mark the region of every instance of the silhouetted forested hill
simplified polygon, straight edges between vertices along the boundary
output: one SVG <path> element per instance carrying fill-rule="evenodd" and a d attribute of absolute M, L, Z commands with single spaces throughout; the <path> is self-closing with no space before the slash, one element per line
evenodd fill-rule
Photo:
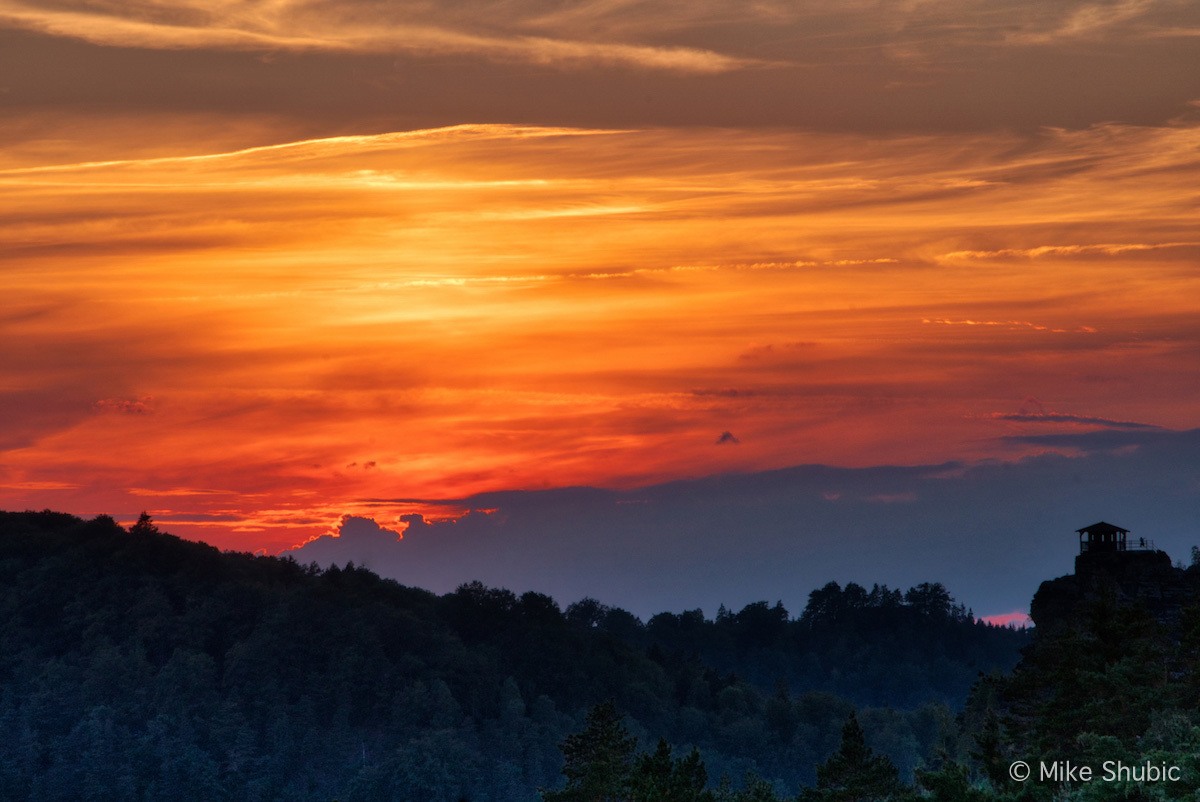
<path fill-rule="evenodd" d="M 705 621 L 700 611 L 656 614 L 647 624 L 645 638 L 658 647 L 695 656 L 718 671 L 731 671 L 765 689 L 783 681 L 792 692 L 819 691 L 835 694 L 861 705 L 915 708 L 936 700 L 954 706 L 961 704 L 979 673 L 1010 669 L 1027 634 L 992 627 L 976 621 L 940 584 L 922 584 L 904 593 L 876 585 L 869 592 L 852 582 L 843 589 L 835 582 L 811 593 L 809 603 L 800 618 L 792 619 L 782 605 L 758 602 L 734 613 L 721 609 L 713 621 Z"/>
<path fill-rule="evenodd" d="M 1138 551 L 1086 554 L 1077 561 L 1075 574 L 1042 583 L 1032 606 L 1038 628 L 1017 667 L 1010 675 L 989 677 L 973 689 L 962 721 L 964 734 L 977 745 L 973 752 L 979 776 L 987 779 L 988 795 L 978 795 L 979 802 L 1016 796 L 1032 800 L 1159 800 L 1200 798 L 1200 551 L 1193 546 L 1191 567 L 1174 566 L 1163 552 Z M 1091 772 L 1090 781 L 1053 774 L 1041 778 L 1042 764 L 1063 766 L 1068 761 Z M 1008 766 L 1017 759 L 1032 764 L 1035 778 L 1024 784 L 1011 782 Z"/>
<path fill-rule="evenodd" d="M 563 610 L 548 596 L 467 585 L 441 598 L 352 567 L 322 571 L 283 559 L 227 553 L 160 533 L 148 518 L 126 531 L 107 517 L 86 521 L 56 512 L 0 514 L 0 799 L 449 800 L 529 800 L 562 782 L 560 745 L 596 704 L 610 699 L 644 749 L 662 737 L 679 749 L 699 748 L 711 779 L 754 772 L 789 793 L 815 781 L 815 767 L 836 749 L 854 702 L 868 741 L 908 775 L 953 735 L 953 711 L 979 671 L 1011 667 L 1026 635 L 974 622 L 937 584 L 898 591 L 831 585 L 816 592 L 800 617 L 763 603 L 707 620 L 699 613 L 661 614 L 644 624 L 628 613 L 587 599 Z"/>

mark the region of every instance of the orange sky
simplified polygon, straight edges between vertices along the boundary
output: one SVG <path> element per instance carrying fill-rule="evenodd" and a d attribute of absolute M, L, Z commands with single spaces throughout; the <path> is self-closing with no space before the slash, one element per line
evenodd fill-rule
<path fill-rule="evenodd" d="M 183 71 L 159 77 L 160 96 L 107 87 L 91 102 L 69 94 L 55 74 L 8 79 L 0 156 L 0 412 L 0 505 L 131 516 L 146 508 L 173 530 L 229 547 L 278 549 L 329 529 L 343 514 L 367 511 L 387 523 L 406 510 L 363 505 L 370 498 L 458 498 L 484 490 L 582 485 L 627 486 L 686 476 L 814 463 L 856 466 L 1018 456 L 1004 435 L 1129 425 L 1200 426 L 1197 368 L 1200 364 L 1200 127 L 1188 82 L 1122 117 L 1080 95 L 1075 126 L 1050 118 L 994 125 L 989 113 L 943 123 L 933 107 L 917 107 L 907 125 L 890 106 L 869 117 L 870 81 L 926 80 L 926 99 L 954 96 L 946 64 L 970 46 L 986 64 L 1009 65 L 1014 83 L 990 105 L 1023 108 L 1020 64 L 1056 53 L 1082 60 L 1091 47 L 1132 54 L 1195 45 L 1197 22 L 1175 3 L 1076 4 L 1071 12 L 1001 26 L 979 4 L 964 4 L 975 39 L 955 25 L 945 3 L 914 4 L 908 26 L 877 31 L 862 8 L 781 21 L 788 6 L 764 3 L 743 23 L 724 4 L 581 4 L 576 15 L 525 3 L 509 23 L 484 26 L 427 3 L 388 27 L 317 2 L 277 16 L 252 3 L 189 4 L 1 3 L 0 31 L 30 53 L 70 50 L 81 65 L 118 70 L 142 60 L 212 58 L 211 93 L 168 98 Z M 458 73 L 485 65 L 509 78 L 516 107 L 529 102 L 536 82 L 643 81 L 649 93 L 682 86 L 661 119 L 588 112 L 548 97 L 545 112 L 490 116 L 485 92 L 429 111 L 382 112 L 353 71 L 382 57 L 436 73 L 449 93 Z M 844 100 L 873 125 L 848 119 L 836 129 L 784 118 L 742 125 L 687 93 L 740 100 L 737 80 L 766 85 L 792 70 L 835 70 L 849 52 L 858 53 Z M 253 99 L 263 82 L 238 90 L 237 71 L 293 58 L 298 82 L 322 58 L 337 69 L 311 114 Z M 797 32 L 818 22 L 834 33 L 809 35 L 814 62 L 768 42 L 772 24 Z M 863 56 L 857 37 L 874 43 L 881 67 Z M 347 80 L 345 114 L 332 106 Z M 25 85 L 46 81 L 46 100 Z"/>

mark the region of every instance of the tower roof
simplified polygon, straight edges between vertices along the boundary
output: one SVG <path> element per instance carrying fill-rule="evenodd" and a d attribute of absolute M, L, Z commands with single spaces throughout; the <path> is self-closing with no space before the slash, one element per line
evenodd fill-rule
<path fill-rule="evenodd" d="M 1129 530 L 1101 521 L 1075 531 L 1079 534 L 1088 534 L 1090 536 L 1106 534 L 1128 534 Z"/>

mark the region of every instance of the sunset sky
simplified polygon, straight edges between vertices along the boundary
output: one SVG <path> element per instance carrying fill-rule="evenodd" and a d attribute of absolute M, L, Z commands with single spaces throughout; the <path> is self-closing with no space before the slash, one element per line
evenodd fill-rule
<path fill-rule="evenodd" d="M 1193 429 L 1200 423 L 1200 6 L 1190 0 L 896 0 L 892 2 L 789 0 L 466 0 L 0 0 L 0 508 L 50 508 L 128 521 L 144 508 L 171 531 L 223 547 L 274 552 L 337 529 L 344 515 L 363 515 L 402 533 L 412 512 L 443 520 L 466 510 L 438 502 L 487 492 L 587 486 L 620 490 L 706 476 L 816 464 L 848 468 L 1012 461 L 1067 448 L 1041 436 Z"/>

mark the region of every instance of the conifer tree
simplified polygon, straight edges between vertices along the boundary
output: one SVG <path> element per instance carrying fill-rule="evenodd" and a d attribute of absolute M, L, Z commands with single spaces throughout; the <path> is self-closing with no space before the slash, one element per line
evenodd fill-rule
<path fill-rule="evenodd" d="M 129 529 L 130 534 L 135 535 L 157 535 L 161 533 L 157 526 L 155 525 L 151 516 L 144 510 L 139 516 L 138 520 Z"/>
<path fill-rule="evenodd" d="M 637 759 L 631 778 L 630 797 L 635 802 L 707 802 L 713 798 L 705 790 L 707 773 L 698 751 L 694 748 L 687 757 L 677 760 L 672 758 L 672 749 L 664 739 L 660 739 L 655 752 L 642 755 Z"/>
<path fill-rule="evenodd" d="M 629 735 L 613 703 L 609 700 L 594 707 L 588 714 L 585 729 L 581 732 L 568 736 L 561 746 L 565 761 L 562 772 L 567 778 L 567 785 L 559 791 L 542 791 L 544 802 L 622 802 L 628 798 L 633 754 L 636 746 L 636 739 Z"/>
<path fill-rule="evenodd" d="M 825 763 L 817 767 L 817 788 L 806 791 L 801 797 L 802 802 L 876 802 L 897 797 L 903 790 L 896 767 L 884 756 L 875 754 L 865 742 L 864 734 L 855 714 L 851 713 L 843 728 L 840 748 Z"/>

